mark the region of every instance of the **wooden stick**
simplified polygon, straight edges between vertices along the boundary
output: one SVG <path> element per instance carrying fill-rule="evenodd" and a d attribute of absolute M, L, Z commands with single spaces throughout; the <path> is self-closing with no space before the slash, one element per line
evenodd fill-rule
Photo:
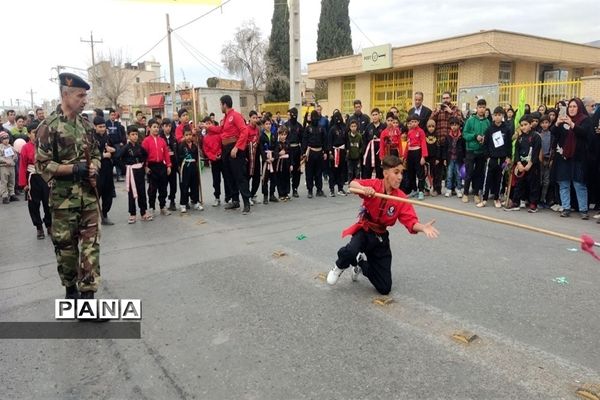
<path fill-rule="evenodd" d="M 375 193 L 375 197 L 395 201 L 407 203 L 414 205 L 451 213 L 487 221 L 510 226 L 519 228 L 556 237 L 577 242 L 581 244 L 583 239 L 561 233 L 520 223 L 500 219 L 465 211 L 455 209 L 443 206 L 426 203 L 420 201 L 379 193 Z M 349 188 L 350 192 L 357 194 L 366 195 L 361 189 Z M 600 247 L 600 243 L 595 241 L 594 245 Z"/>

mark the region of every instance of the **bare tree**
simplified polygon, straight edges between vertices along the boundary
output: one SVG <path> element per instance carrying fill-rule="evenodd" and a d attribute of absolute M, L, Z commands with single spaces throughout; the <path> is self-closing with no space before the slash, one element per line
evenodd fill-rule
<path fill-rule="evenodd" d="M 253 19 L 245 22 L 237 28 L 233 40 L 226 43 L 223 47 L 221 53 L 221 60 L 228 72 L 236 75 L 242 77 L 250 87 L 254 98 L 254 108 L 258 109 L 258 92 L 265 82 L 266 74 L 266 65 L 265 61 L 268 44 L 266 40 L 263 40 L 260 30 L 256 25 Z"/>
<path fill-rule="evenodd" d="M 107 56 L 100 55 L 100 61 L 89 69 L 89 74 L 92 85 L 92 100 L 96 106 L 109 106 L 117 109 L 123 102 L 122 96 L 128 92 L 135 79 L 138 74 L 137 70 L 127 68 L 123 68 L 123 57 L 120 51 L 114 52 L 110 51 Z"/>

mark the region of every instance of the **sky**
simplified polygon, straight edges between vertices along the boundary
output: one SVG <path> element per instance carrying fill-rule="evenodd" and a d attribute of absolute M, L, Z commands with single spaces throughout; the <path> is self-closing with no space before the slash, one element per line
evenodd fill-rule
<path fill-rule="evenodd" d="M 34 104 L 58 97 L 57 85 L 49 80 L 57 73 L 52 68 L 58 65 L 68 66 L 67 71 L 84 74 L 81 70 L 91 65 L 91 50 L 88 43 L 81 43 L 80 39 L 89 40 L 91 30 L 95 40 L 103 40 L 95 48 L 96 60 L 110 53 L 121 54 L 124 61 L 135 61 L 166 35 L 166 13 L 170 15 L 171 27 L 176 28 L 213 9 L 212 5 L 196 5 L 120 0 L 10 0 L 3 3 L 0 26 L 4 48 L 0 63 L 0 105 L 6 107 L 18 103 L 30 105 L 30 89 L 34 92 Z M 488 1 L 444 0 L 430 0 L 426 3 L 400 0 L 350 0 L 350 15 L 354 52 L 358 53 L 365 47 L 387 43 L 397 46 L 412 44 L 490 29 L 499 29 L 580 43 L 600 40 L 597 0 L 582 0 L 530 2 L 519 0 Z M 223 44 L 232 39 L 236 27 L 253 18 L 266 38 L 270 34 L 274 0 L 232 0 L 220 9 L 176 31 L 173 40 L 174 69 L 176 83 L 185 80 L 197 86 L 205 86 L 207 78 L 212 76 L 229 77 L 221 64 L 220 52 Z M 316 42 L 321 0 L 300 0 L 301 22 L 301 57 L 303 67 L 316 60 Z M 167 42 L 166 38 L 140 61 L 153 59 L 161 63 L 163 76 L 169 81 Z"/>

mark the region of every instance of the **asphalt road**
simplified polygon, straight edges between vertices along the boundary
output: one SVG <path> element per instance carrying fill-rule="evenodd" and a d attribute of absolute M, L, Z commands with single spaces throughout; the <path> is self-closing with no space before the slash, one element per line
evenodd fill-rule
<path fill-rule="evenodd" d="M 577 387 L 586 382 L 600 384 L 600 306 L 598 302 L 600 264 L 568 241 L 423 208 L 416 209 L 423 222 L 434 218 L 441 235 L 436 241 L 408 234 L 402 225 L 391 229 L 394 286 L 390 295 L 395 302 L 383 307 L 372 302 L 378 295 L 364 277 L 354 284 L 347 273 L 331 288 L 318 276 L 331 268 L 338 248 L 345 243 L 339 232 L 354 221 L 360 203 L 357 196 L 307 199 L 302 187 L 301 198 L 285 203 L 253 206 L 251 215 L 211 207 L 210 174 L 204 172 L 206 211 L 157 217 L 152 222 L 127 225 L 126 196 L 121 183 L 110 215 L 117 225 L 103 229 L 101 243 L 102 288 L 97 297 L 142 299 L 143 307 L 142 339 L 44 340 L 0 340 L 0 399 L 349 399 L 438 398 L 465 399 L 574 399 Z M 51 239 L 36 241 L 24 201 L 0 207 L 0 321 L 53 321 L 55 299 L 65 295 L 57 276 Z M 600 240 L 600 225 L 575 218 L 563 219 L 551 211 L 507 213 L 490 207 L 480 210 L 456 200 L 437 197 L 428 202 L 522 222 L 578 236 L 588 232 Z M 462 328 L 479 336 L 470 346 L 451 340 L 451 335 Z M 556 277 L 567 277 L 568 285 L 552 281 Z M 286 253 L 280 257 L 272 255 L 276 250 Z"/>

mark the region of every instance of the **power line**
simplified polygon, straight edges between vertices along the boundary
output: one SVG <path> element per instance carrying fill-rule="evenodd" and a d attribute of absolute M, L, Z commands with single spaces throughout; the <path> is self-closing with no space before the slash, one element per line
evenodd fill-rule
<path fill-rule="evenodd" d="M 167 36 L 166 34 L 156 43 L 147 51 L 130 63 L 135 64 L 137 61 L 141 59 L 157 47 Z"/>
<path fill-rule="evenodd" d="M 175 34 L 179 40 L 183 42 L 184 45 L 187 45 L 188 48 L 192 50 L 199 56 L 212 66 L 216 68 L 220 74 L 225 75 L 227 75 L 220 65 L 216 63 L 206 56 L 183 38 L 177 34 Z"/>
<path fill-rule="evenodd" d="M 371 42 L 372 46 L 376 46 L 374 42 L 364 33 L 355 21 L 351 18 L 350 19 L 350 20 L 356 27 L 363 36 L 370 42 Z"/>
<path fill-rule="evenodd" d="M 200 60 L 190 49 L 186 46 L 178 35 L 175 35 L 176 38 L 188 53 L 195 59 L 203 66 L 213 74 L 218 76 L 218 74 L 216 73 L 209 67 Z"/>
<path fill-rule="evenodd" d="M 214 8 L 194 19 L 188 22 L 173 29 L 172 28 L 172 32 L 173 32 L 193 23 L 206 16 L 219 9 L 223 9 L 221 8 L 232 0 L 225 0 L 225 1 L 221 3 L 221 5 Z"/>

